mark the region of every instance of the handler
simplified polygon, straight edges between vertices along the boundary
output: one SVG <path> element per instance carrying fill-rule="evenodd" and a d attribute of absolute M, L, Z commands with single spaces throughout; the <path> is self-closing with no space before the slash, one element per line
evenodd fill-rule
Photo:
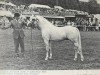
<path fill-rule="evenodd" d="M 25 22 L 20 19 L 20 14 L 19 13 L 15 13 L 14 15 L 14 19 L 12 20 L 10 25 L 8 26 L 10 27 L 5 27 L 5 29 L 11 27 L 13 28 L 13 36 L 15 49 L 16 57 L 19 57 L 19 46 L 20 44 L 21 52 L 21 56 L 24 57 L 25 48 L 24 47 L 24 38 L 25 34 L 24 36 L 23 26 L 24 28 L 26 24 L 27 25 Z"/>

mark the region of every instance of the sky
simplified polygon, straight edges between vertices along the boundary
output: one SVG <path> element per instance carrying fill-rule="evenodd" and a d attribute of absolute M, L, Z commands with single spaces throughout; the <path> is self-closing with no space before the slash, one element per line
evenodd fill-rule
<path fill-rule="evenodd" d="M 81 1 L 88 2 L 90 0 L 79 0 Z M 100 5 L 100 0 L 98 0 L 97 1 Z"/>

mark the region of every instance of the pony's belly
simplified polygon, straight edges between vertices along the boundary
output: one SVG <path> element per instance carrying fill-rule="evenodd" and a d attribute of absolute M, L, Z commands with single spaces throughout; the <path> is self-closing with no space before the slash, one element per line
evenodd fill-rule
<path fill-rule="evenodd" d="M 68 40 L 68 38 L 64 35 L 61 36 L 61 35 L 56 36 L 58 35 L 52 35 L 50 38 L 50 40 Z"/>
<path fill-rule="evenodd" d="M 67 38 L 65 39 L 49 39 L 52 41 L 59 41 L 70 40 Z"/>
<path fill-rule="evenodd" d="M 58 41 L 69 40 L 68 38 L 52 38 L 49 40 L 52 40 L 55 41 L 53 40 Z"/>

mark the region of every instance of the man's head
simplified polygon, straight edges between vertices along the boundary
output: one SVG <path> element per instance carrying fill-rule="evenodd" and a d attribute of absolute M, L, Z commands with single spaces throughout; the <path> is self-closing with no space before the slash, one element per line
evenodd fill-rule
<path fill-rule="evenodd" d="M 15 13 L 14 16 L 14 18 L 19 19 L 20 15 L 19 13 Z"/>
<path fill-rule="evenodd" d="M 35 19 L 32 19 L 33 22 L 35 22 Z"/>

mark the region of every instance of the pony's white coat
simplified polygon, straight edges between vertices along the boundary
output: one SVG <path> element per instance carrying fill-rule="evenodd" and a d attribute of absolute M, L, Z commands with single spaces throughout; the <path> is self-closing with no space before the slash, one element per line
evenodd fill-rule
<path fill-rule="evenodd" d="M 48 60 L 48 58 L 52 58 L 51 43 L 52 40 L 58 40 L 56 41 L 61 40 L 63 40 L 68 39 L 72 41 L 74 43 L 75 47 L 75 56 L 74 60 L 78 59 L 77 58 L 77 54 L 79 53 L 81 57 L 81 61 L 85 60 L 84 59 L 82 52 L 81 41 L 80 33 L 78 29 L 75 27 L 70 26 L 58 27 L 55 26 L 43 17 L 38 15 L 37 14 L 36 18 L 38 21 L 37 20 L 38 25 L 41 30 L 42 36 L 46 46 L 46 52 L 47 50 L 46 55 L 45 61 L 46 60 Z"/>

